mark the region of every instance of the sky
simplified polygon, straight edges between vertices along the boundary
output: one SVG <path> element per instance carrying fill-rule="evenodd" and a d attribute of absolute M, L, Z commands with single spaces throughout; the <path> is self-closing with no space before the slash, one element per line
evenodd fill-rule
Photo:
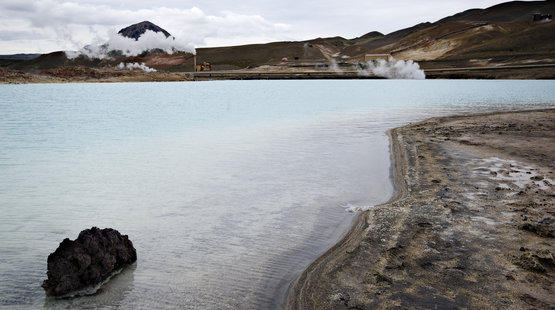
<path fill-rule="evenodd" d="M 341 36 L 347 38 L 355 38 L 372 31 L 378 31 L 385 34 L 424 22 L 432 22 L 471 8 L 485 8 L 507 1 L 487 0 L 345 0 L 341 1 L 321 0 L 317 1 L 277 0 L 181 0 L 157 1 L 135 0 L 129 1 L 107 0 L 0 0 L 0 54 L 31 53 L 46 53 L 62 50 L 67 51 L 78 50 L 87 45 L 99 45 L 113 37 L 121 28 L 146 20 L 151 21 L 171 33 L 180 46 L 191 48 L 213 46 L 224 46 L 283 41 L 307 40 L 322 37 Z"/>

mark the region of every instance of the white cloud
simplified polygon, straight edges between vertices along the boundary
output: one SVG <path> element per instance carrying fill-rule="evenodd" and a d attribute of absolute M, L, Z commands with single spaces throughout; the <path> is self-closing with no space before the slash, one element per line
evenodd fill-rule
<path fill-rule="evenodd" d="M 26 51 L 18 50 L 18 52 L 37 52 L 49 52 L 55 50 L 78 50 L 86 45 L 103 43 L 107 41 L 118 44 L 116 33 L 120 29 L 134 23 L 148 20 L 167 30 L 174 36 L 178 45 L 184 47 L 196 47 L 210 45 L 219 45 L 224 42 L 229 43 L 252 42 L 259 40 L 270 41 L 287 37 L 288 25 L 271 22 L 258 15 L 245 15 L 227 11 L 212 15 L 206 13 L 197 7 L 185 8 L 177 8 L 159 7 L 139 10 L 117 9 L 107 6 L 73 2 L 61 2 L 50 0 L 29 1 L 25 5 L 16 0 L 0 3 L 0 27 L 0 39 L 11 42 L 20 49 L 26 40 L 39 40 L 46 49 L 37 50 L 37 45 L 30 46 Z M 1 42 L 0 47 L 4 48 L 11 43 Z M 9 25 L 20 25 L 15 27 Z M 13 50 L 4 53 L 17 51 Z"/>
<path fill-rule="evenodd" d="M 142 52 L 154 49 L 160 49 L 170 54 L 177 51 L 185 51 L 195 53 L 194 47 L 189 45 L 180 43 L 179 41 L 175 40 L 173 36 L 167 37 L 161 32 L 158 33 L 148 30 L 136 40 L 133 38 L 129 38 L 116 34 L 112 34 L 106 42 L 102 42 L 98 41 L 86 46 L 78 51 L 66 51 L 66 55 L 71 58 L 77 57 L 82 54 L 94 58 L 104 58 L 108 56 L 111 51 L 120 51 L 123 55 L 130 56 L 135 56 L 141 54 Z"/>

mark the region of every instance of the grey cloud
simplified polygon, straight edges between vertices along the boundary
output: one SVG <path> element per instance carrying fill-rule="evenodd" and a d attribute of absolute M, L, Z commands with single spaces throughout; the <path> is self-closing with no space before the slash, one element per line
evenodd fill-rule
<path fill-rule="evenodd" d="M 33 1 L 27 1 L 9 0 L 4 0 L 0 5 L 0 7 L 3 11 L 8 12 L 6 11 L 17 12 L 35 12 L 36 10 L 35 6 Z"/>
<path fill-rule="evenodd" d="M 3 41 L 24 40 L 34 40 L 43 38 L 44 37 L 40 34 L 36 32 L 32 31 L 1 31 L 0 34 L 0 40 Z"/>

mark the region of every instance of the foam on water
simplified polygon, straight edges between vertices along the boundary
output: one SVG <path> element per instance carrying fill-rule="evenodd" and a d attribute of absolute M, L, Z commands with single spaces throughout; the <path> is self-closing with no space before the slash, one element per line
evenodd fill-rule
<path fill-rule="evenodd" d="M 349 203 L 341 206 L 348 212 L 354 213 L 355 212 L 362 212 L 367 211 L 375 207 L 371 205 L 358 205 Z"/>

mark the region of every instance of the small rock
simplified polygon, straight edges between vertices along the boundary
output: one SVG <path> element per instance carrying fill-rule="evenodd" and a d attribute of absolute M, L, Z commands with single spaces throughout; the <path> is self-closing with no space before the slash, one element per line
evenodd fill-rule
<path fill-rule="evenodd" d="M 539 236 L 542 237 L 552 238 L 555 237 L 555 220 L 551 218 L 545 218 L 539 221 L 529 222 L 524 223 L 519 227 L 522 229 L 534 233 Z"/>
<path fill-rule="evenodd" d="M 555 260 L 551 252 L 546 249 L 529 252 L 525 252 L 519 257 L 515 260 L 515 264 L 527 270 L 539 273 L 546 273 L 548 268 L 553 268 L 555 265 Z"/>

